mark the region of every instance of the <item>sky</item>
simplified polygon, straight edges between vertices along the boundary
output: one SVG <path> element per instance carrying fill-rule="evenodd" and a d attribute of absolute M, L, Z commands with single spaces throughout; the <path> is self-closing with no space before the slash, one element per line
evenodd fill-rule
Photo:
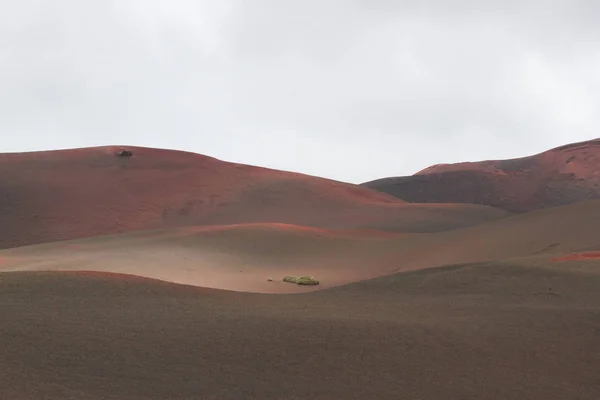
<path fill-rule="evenodd" d="M 0 0 L 0 153 L 108 145 L 130 145 L 186 150 L 230 161 L 305 173 L 348 182 L 359 183 L 387 176 L 410 175 L 432 164 L 518 157 L 534 154 L 563 144 L 600 137 L 600 0 L 471 0 L 51 0 Z"/>

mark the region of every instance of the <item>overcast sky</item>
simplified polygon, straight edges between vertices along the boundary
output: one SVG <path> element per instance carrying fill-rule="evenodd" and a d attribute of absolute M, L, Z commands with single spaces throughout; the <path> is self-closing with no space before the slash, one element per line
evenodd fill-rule
<path fill-rule="evenodd" d="M 411 174 L 431 164 L 524 156 L 571 142 L 600 137 L 600 0 L 489 0 L 51 0 L 0 0 L 0 152 L 40 150 L 114 144 L 125 144 L 187 150 L 227 160 L 306 173 L 357 183 L 382 177 Z"/>

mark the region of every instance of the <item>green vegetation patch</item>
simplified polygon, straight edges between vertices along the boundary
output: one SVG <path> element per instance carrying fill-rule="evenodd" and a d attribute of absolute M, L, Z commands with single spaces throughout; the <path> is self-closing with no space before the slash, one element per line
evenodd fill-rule
<path fill-rule="evenodd" d="M 284 283 L 285 282 L 294 283 L 300 285 L 318 285 L 319 283 L 320 282 L 313 277 L 307 276 L 287 276 L 283 278 Z"/>

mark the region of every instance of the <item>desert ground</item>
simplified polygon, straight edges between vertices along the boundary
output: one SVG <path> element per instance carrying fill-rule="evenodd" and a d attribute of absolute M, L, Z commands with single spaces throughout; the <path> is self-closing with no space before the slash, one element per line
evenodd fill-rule
<path fill-rule="evenodd" d="M 0 391 L 5 399 L 341 399 L 558 399 L 600 400 L 600 197 L 595 190 L 600 152 L 598 140 L 565 146 L 526 159 L 437 166 L 410 177 L 384 179 L 375 184 L 356 185 L 299 174 L 231 163 L 191 153 L 123 146 L 0 155 Z M 282 281 L 287 275 L 315 277 L 320 284 L 304 286 Z M 124 148 L 133 155 L 119 155 Z"/>

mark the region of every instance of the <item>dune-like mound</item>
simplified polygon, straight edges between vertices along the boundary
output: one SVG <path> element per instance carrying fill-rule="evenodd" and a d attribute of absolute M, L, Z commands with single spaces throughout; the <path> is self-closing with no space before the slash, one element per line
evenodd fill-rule
<path fill-rule="evenodd" d="M 600 139 L 562 146 L 536 155 L 517 159 L 434 165 L 419 172 L 413 176 L 385 178 L 361 184 L 365 187 L 378 190 L 410 202 L 421 203 L 460 203 L 483 204 L 519 213 L 550 207 L 569 204 L 583 200 L 600 198 Z"/>
<path fill-rule="evenodd" d="M 421 234 L 403 234 L 362 230 L 325 229 L 284 224 L 243 224 L 223 226 L 185 227 L 127 233 L 30 246 L 0 251 L 0 271 L 90 271 L 136 275 L 171 282 L 211 288 L 248 292 L 277 293 L 294 293 L 320 290 L 404 271 L 418 270 L 456 264 L 498 261 L 527 258 L 537 262 L 575 253 L 596 250 L 600 244 L 600 199 L 518 215 L 471 227 L 442 232 Z M 282 282 L 285 276 L 313 276 L 319 281 L 319 285 L 309 286 L 292 285 Z"/>
<path fill-rule="evenodd" d="M 395 242 L 406 235 L 401 234 L 355 230 L 336 230 L 280 224 L 243 224 L 241 225 L 173 228 L 153 231 L 141 231 L 22 247 L 0 251 L 0 271 L 90 271 L 134 275 L 176 283 L 226 290 L 271 293 L 293 293 L 326 288 L 393 272 L 392 261 L 396 257 Z M 313 276 L 322 281 L 320 285 L 300 287 L 283 282 L 285 276 Z"/>
<path fill-rule="evenodd" d="M 600 395 L 598 376 L 599 355 L 600 269 L 593 265 L 542 265 L 494 263 L 434 269 L 392 276 L 302 295 L 275 296 L 208 290 L 121 275 L 53 272 L 20 272 L 0 274 L 0 385 L 5 399 L 121 399 L 125 400 L 244 399 L 270 400 L 289 399 L 408 399 L 449 400 L 467 399 L 596 400 Z"/>
<path fill-rule="evenodd" d="M 501 218 L 509 213 L 489 207 L 467 205 L 445 206 L 408 204 L 392 196 L 360 186 L 305 175 L 226 162 L 193 153 L 134 147 L 98 147 L 72 150 L 6 154 L 0 154 L 0 248 L 5 248 L 114 233 L 182 226 L 267 222 L 288 223 L 333 228 L 364 228 L 422 232 L 457 228 Z"/>

